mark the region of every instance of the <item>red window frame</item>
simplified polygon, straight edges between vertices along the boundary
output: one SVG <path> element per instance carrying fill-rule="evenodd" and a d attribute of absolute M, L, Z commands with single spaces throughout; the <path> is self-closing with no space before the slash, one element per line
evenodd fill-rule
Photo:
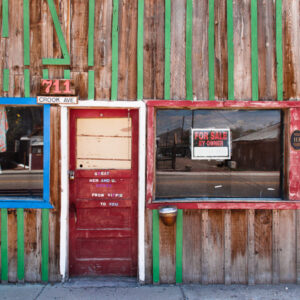
<path fill-rule="evenodd" d="M 147 110 L 147 177 L 146 206 L 150 209 L 155 209 L 165 205 L 174 205 L 179 209 L 300 209 L 300 150 L 296 151 L 290 146 L 290 138 L 293 131 L 300 130 L 300 101 L 206 101 L 180 101 L 158 100 L 146 100 Z M 155 174 L 155 145 L 156 123 L 156 110 L 161 108 L 174 109 L 258 109 L 279 109 L 284 111 L 285 132 L 284 153 L 284 168 L 285 196 L 286 200 L 272 201 L 259 201 L 251 202 L 251 200 L 239 201 L 224 200 L 217 202 L 202 201 L 196 202 L 161 202 L 157 201 L 153 202 L 154 198 Z"/>

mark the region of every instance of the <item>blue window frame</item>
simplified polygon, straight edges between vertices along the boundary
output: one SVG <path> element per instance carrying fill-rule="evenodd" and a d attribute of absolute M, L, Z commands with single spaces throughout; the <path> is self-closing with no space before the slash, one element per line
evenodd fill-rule
<path fill-rule="evenodd" d="M 16 196 L 12 197 L 6 196 L 0 196 L 0 208 L 53 208 L 50 202 L 50 105 L 43 105 L 43 140 L 44 144 L 43 157 L 43 197 L 35 198 L 37 197 Z M 36 102 L 36 98 L 0 98 L 0 105 L 14 105 L 18 106 L 22 105 L 27 106 L 39 106 Z"/>

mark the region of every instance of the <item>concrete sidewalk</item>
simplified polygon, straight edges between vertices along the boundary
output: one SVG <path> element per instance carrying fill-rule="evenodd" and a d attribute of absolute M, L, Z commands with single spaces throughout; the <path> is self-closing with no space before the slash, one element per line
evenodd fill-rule
<path fill-rule="evenodd" d="M 95 299 L 114 299 L 131 300 L 135 299 L 142 300 L 154 299 L 173 300 L 185 299 L 194 300 L 198 299 L 205 300 L 231 299 L 242 300 L 281 300 L 300 299 L 300 285 L 258 285 L 254 286 L 240 285 L 232 285 L 228 286 L 222 285 L 149 285 L 142 286 L 132 281 L 123 281 L 118 284 L 109 280 L 99 283 L 95 281 L 75 281 L 70 282 L 51 285 L 51 284 L 44 285 L 34 284 L 16 284 L 0 285 L 0 299 L 28 300 L 57 299 L 70 300 Z"/>

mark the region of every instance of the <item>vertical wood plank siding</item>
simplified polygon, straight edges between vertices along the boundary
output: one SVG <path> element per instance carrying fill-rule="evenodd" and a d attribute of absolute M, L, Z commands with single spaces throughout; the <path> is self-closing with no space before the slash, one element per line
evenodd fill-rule
<path fill-rule="evenodd" d="M 234 100 L 234 50 L 233 37 L 234 37 L 233 33 L 234 31 L 233 26 L 234 28 L 233 21 L 233 0 L 227 0 L 227 41 L 228 61 L 228 100 Z"/>
<path fill-rule="evenodd" d="M 282 0 L 276 0 L 276 52 L 277 72 L 277 100 L 282 101 L 283 99 L 283 56 L 282 51 L 283 53 L 282 46 Z"/>
<path fill-rule="evenodd" d="M 112 71 L 111 96 L 111 100 L 113 101 L 117 100 L 118 94 L 118 38 L 119 38 L 118 34 L 119 28 L 118 24 L 119 10 L 119 1 L 117 0 L 113 0 L 113 6 L 112 27 Z"/>
<path fill-rule="evenodd" d="M 137 44 L 137 100 L 142 100 L 143 98 L 143 71 L 144 73 L 143 66 L 143 56 L 144 36 L 144 0 L 138 0 L 138 23 Z"/>
<path fill-rule="evenodd" d="M 251 0 L 251 63 L 252 69 L 251 67 L 252 73 L 252 100 L 257 101 L 259 97 L 258 96 L 258 55 L 257 34 L 257 0 Z"/>
<path fill-rule="evenodd" d="M 171 0 L 165 0 L 165 25 L 164 23 L 165 29 L 165 48 L 164 46 L 165 52 L 165 56 L 164 85 L 164 99 L 168 100 L 169 98 L 170 100 L 170 75 L 171 45 Z"/>
<path fill-rule="evenodd" d="M 300 100 L 299 1 L 283 0 L 266 1 L 260 0 L 200 0 L 196 1 L 188 0 L 105 0 L 101 1 L 59 0 L 4 0 L 0 3 L 2 18 L 0 53 L 0 92 L 2 97 L 37 97 L 40 78 L 73 78 L 80 100 L 130 100 L 153 99 L 224 100 Z M 157 209 L 153 211 L 146 210 L 146 282 L 173 283 L 177 282 L 192 283 L 238 283 L 243 284 L 300 282 L 300 268 L 299 211 L 233 210 L 184 210 L 179 212 L 178 224 L 168 228 L 159 221 Z M 1 209 L 1 282 L 27 281 L 31 282 L 60 280 L 59 267 L 60 183 L 59 126 L 59 107 L 51 107 L 51 180 L 50 195 L 54 210 L 29 210 Z M 298 184 L 299 153 L 292 150 L 289 160 L 289 190 L 292 200 L 300 200 Z M 290 116 L 292 123 L 289 133 L 299 128 L 299 112 L 293 109 Z"/>
<path fill-rule="evenodd" d="M 9 35 L 9 22 L 8 20 L 9 16 L 8 17 L 9 10 L 8 5 L 8 0 L 3 0 L 2 3 L 2 37 L 8 37 Z"/>
<path fill-rule="evenodd" d="M 18 265 L 18 271 L 17 269 L 18 277 L 18 281 L 20 282 L 24 281 L 24 209 L 19 209 L 21 208 L 17 209 L 17 251 L 18 259 L 17 257 Z"/>
<path fill-rule="evenodd" d="M 8 224 L 7 209 L 1 209 L 1 281 L 3 282 L 7 282 L 8 280 L 8 230 L 7 226 Z"/>
<path fill-rule="evenodd" d="M 208 62 L 209 70 L 208 68 L 209 86 L 209 100 L 214 100 L 215 98 L 215 86 L 214 69 L 215 63 L 214 65 L 215 55 L 215 51 L 214 46 L 215 48 L 214 39 L 215 41 L 214 30 L 214 22 L 215 24 L 214 15 L 214 0 L 209 0 L 209 6 L 208 10 L 209 15 L 208 36 Z"/>

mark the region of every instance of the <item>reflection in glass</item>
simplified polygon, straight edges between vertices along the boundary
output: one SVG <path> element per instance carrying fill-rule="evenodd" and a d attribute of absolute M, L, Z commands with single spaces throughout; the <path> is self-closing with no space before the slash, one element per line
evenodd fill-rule
<path fill-rule="evenodd" d="M 157 110 L 156 139 L 156 199 L 201 198 L 281 198 L 280 178 L 282 162 L 281 137 L 281 110 Z M 215 159 L 191 160 L 191 128 L 229 128 L 231 135 L 231 159 L 221 160 Z"/>
<path fill-rule="evenodd" d="M 41 197 L 43 194 L 43 109 L 39 107 L 5 106 L 0 106 L 0 196 L 22 196 Z"/>

